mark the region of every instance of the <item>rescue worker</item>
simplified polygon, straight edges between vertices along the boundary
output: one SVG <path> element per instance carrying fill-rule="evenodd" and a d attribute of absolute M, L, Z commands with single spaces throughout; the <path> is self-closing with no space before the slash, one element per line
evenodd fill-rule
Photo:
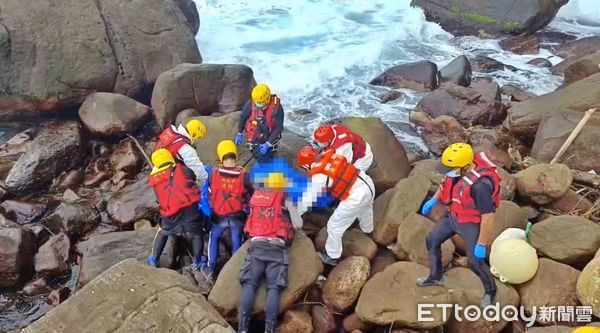
<path fill-rule="evenodd" d="M 153 167 L 149 177 L 149 185 L 154 190 L 159 204 L 161 217 L 159 229 L 154 239 L 153 252 L 147 257 L 148 264 L 155 267 L 159 266 L 160 258 L 169 236 L 183 237 L 192 244 L 192 251 L 194 268 L 199 269 L 203 263 L 203 217 L 197 209 L 197 205 L 200 199 L 199 191 L 194 173 L 181 163 L 177 163 L 173 155 L 165 147 L 152 152 L 151 159 Z"/>
<path fill-rule="evenodd" d="M 373 203 L 375 195 L 375 188 L 372 180 L 366 173 L 347 161 L 343 156 L 335 154 L 334 150 L 329 150 L 320 156 L 315 148 L 311 146 L 304 146 L 297 155 L 297 161 L 300 166 L 308 170 L 308 175 L 310 179 L 309 189 L 303 194 L 299 204 L 298 211 L 301 216 L 310 207 L 315 205 L 320 197 L 327 193 L 336 199 L 341 201 L 327 222 L 327 238 L 325 246 L 326 253 L 319 253 L 320 258 L 325 264 L 336 265 L 342 253 L 342 237 L 346 230 L 358 219 L 360 229 L 365 233 L 371 233 L 373 229 Z"/>
<path fill-rule="evenodd" d="M 243 228 L 246 217 L 247 206 L 249 198 L 253 191 L 249 176 L 242 167 L 236 166 L 237 150 L 235 143 L 230 140 L 223 140 L 217 146 L 217 155 L 222 164 L 210 171 L 208 181 L 202 186 L 208 188 L 201 193 L 207 193 L 209 197 L 203 197 L 202 201 L 209 201 L 208 205 L 204 205 L 207 209 L 201 207 L 205 215 L 212 217 L 208 247 L 208 265 L 201 270 L 207 278 L 212 279 L 219 254 L 219 245 L 221 236 L 226 229 L 230 230 L 232 242 L 232 254 L 236 252 L 242 244 Z"/>
<path fill-rule="evenodd" d="M 238 127 L 238 131 L 234 140 L 237 145 L 241 144 L 244 140 L 244 134 L 247 142 L 251 145 L 252 153 L 260 163 L 268 160 L 274 156 L 278 141 L 280 140 L 284 124 L 284 111 L 279 97 L 271 93 L 270 88 L 265 84 L 259 84 L 253 88 L 251 95 L 251 100 L 246 103 L 243 108 Z"/>
<path fill-rule="evenodd" d="M 281 173 L 277 174 L 273 173 L 269 175 L 264 184 L 258 184 L 250 200 L 250 214 L 246 223 L 244 230 L 250 237 L 250 246 L 240 272 L 240 280 L 242 287 L 239 312 L 240 316 L 238 329 L 238 333 L 248 333 L 253 308 L 257 291 L 262 281 L 266 281 L 267 293 L 265 304 L 265 333 L 273 333 L 277 324 L 279 309 L 280 292 L 288 286 L 287 272 L 290 261 L 289 247 L 295 233 L 290 216 L 285 204 L 286 200 L 285 184 Z"/>
<path fill-rule="evenodd" d="M 206 127 L 202 122 L 196 119 L 190 119 L 185 124 L 181 124 L 177 127 L 171 125 L 164 130 L 159 136 L 155 149 L 166 148 L 175 157 L 178 162 L 185 164 L 185 166 L 192 170 L 196 176 L 197 182 L 201 185 L 206 181 L 208 174 L 195 149 L 192 145 L 194 141 L 203 138 L 206 134 Z"/>
<path fill-rule="evenodd" d="M 336 155 L 340 155 L 344 157 L 357 168 L 367 173 L 373 161 L 373 154 L 370 145 L 360 136 L 352 132 L 345 126 L 341 124 L 336 124 L 332 125 L 326 124 L 320 126 L 314 131 L 313 136 L 314 141 L 321 150 L 333 149 Z"/>
<path fill-rule="evenodd" d="M 426 238 L 426 246 L 428 251 L 430 270 L 430 275 L 416 280 L 419 286 L 442 285 L 443 270 L 441 254 L 441 244 L 455 234 L 459 234 L 465 242 L 470 268 L 482 281 L 485 291 L 480 305 L 484 307 L 493 303 L 496 293 L 495 281 L 485 260 L 489 248 L 492 242 L 492 231 L 494 220 L 494 214 L 500 202 L 500 178 L 496 171 L 496 167 L 484 153 L 475 154 L 471 146 L 466 143 L 456 143 L 449 146 L 443 153 L 438 171 L 447 175 L 440 189 L 424 204 L 422 215 L 428 214 L 434 205 L 440 202 L 449 206 L 449 214 L 438 223 Z"/>

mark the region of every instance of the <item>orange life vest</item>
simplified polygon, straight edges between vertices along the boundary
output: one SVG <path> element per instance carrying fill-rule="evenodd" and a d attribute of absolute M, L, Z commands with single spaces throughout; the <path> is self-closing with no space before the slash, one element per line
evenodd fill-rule
<path fill-rule="evenodd" d="M 275 122 L 273 118 L 273 114 L 280 104 L 280 98 L 273 94 L 269 104 L 265 110 L 256 107 L 254 103 L 250 102 L 251 106 L 250 115 L 246 122 L 245 127 L 246 140 L 257 142 L 264 140 L 266 140 L 275 126 Z"/>
<path fill-rule="evenodd" d="M 317 174 L 323 174 L 332 179 L 332 183 L 329 187 L 330 194 L 336 199 L 343 200 L 347 198 L 352 187 L 360 175 L 360 170 L 356 168 L 353 164 L 348 162 L 343 156 L 336 155 L 333 150 L 328 150 L 314 163 L 307 174 L 311 177 Z"/>
<path fill-rule="evenodd" d="M 442 185 L 442 189 L 440 199 L 443 203 L 449 205 L 450 213 L 454 215 L 459 223 L 481 223 L 481 213 L 477 210 L 475 201 L 471 194 L 471 188 L 481 177 L 487 177 L 492 181 L 493 187 L 492 197 L 495 207 L 498 207 L 501 199 L 500 192 L 500 178 L 496 170 L 496 165 L 482 152 L 475 155 L 474 162 L 476 167 L 467 173 L 467 175 L 463 176 L 454 184 L 453 178 L 446 176 Z"/>
<path fill-rule="evenodd" d="M 230 169 L 221 166 L 212 171 L 210 186 L 211 192 L 210 199 L 212 208 L 217 216 L 226 216 L 228 215 L 242 212 L 244 207 L 244 196 L 247 194 L 244 186 L 245 170 L 240 167 Z"/>
<path fill-rule="evenodd" d="M 178 163 L 173 167 L 165 170 L 149 177 L 149 184 L 154 190 L 158 200 L 160 208 L 160 214 L 165 217 L 172 216 L 176 214 L 182 209 L 198 203 L 200 199 L 199 189 L 195 180 L 191 179 L 186 176 L 185 167 L 182 163 Z"/>

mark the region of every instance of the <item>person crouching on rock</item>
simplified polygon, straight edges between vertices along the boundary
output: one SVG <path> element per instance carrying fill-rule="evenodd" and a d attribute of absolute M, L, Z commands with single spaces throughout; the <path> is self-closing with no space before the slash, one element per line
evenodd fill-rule
<path fill-rule="evenodd" d="M 198 184 L 202 185 L 209 176 L 195 149 L 192 144 L 196 140 L 203 138 L 206 134 L 206 127 L 202 122 L 196 119 L 190 119 L 185 124 L 181 124 L 177 127 L 170 125 L 159 135 L 155 150 L 162 148 L 167 149 L 176 159 L 178 163 L 182 163 L 191 170 L 195 174 Z"/>
<path fill-rule="evenodd" d="M 274 157 L 276 149 L 282 133 L 284 125 L 284 111 L 279 97 L 271 93 L 270 88 L 264 84 L 259 84 L 252 89 L 251 98 L 243 107 L 238 127 L 238 132 L 234 139 L 235 143 L 239 145 L 244 141 L 244 132 L 246 141 L 251 145 L 253 154 L 259 162 L 265 162 Z"/>
<path fill-rule="evenodd" d="M 161 219 L 159 229 L 154 240 L 153 250 L 147 259 L 148 264 L 155 267 L 159 266 L 160 258 L 169 236 L 185 237 L 188 243 L 191 242 L 193 253 L 193 267 L 198 270 L 203 264 L 203 217 L 197 208 L 200 197 L 199 191 L 194 172 L 181 163 L 177 163 L 173 155 L 165 147 L 152 152 L 151 159 L 153 166 L 149 179 L 149 184 L 156 194 L 159 203 Z"/>
<path fill-rule="evenodd" d="M 416 280 L 419 286 L 442 285 L 443 270 L 441 254 L 441 244 L 455 234 L 459 234 L 465 242 L 470 268 L 483 282 L 485 293 L 480 304 L 482 308 L 493 303 L 496 293 L 495 281 L 485 260 L 487 251 L 492 241 L 491 237 L 495 211 L 499 205 L 500 199 L 500 178 L 496 171 L 496 167 L 484 153 L 474 154 L 472 147 L 465 143 L 456 143 L 449 146 L 443 153 L 438 171 L 447 175 L 441 187 L 432 198 L 425 203 L 422 210 L 423 215 L 428 214 L 436 203 L 440 201 L 444 204 L 449 205 L 449 214 L 437 224 L 426 238 L 426 245 L 429 257 L 430 275 Z"/>
<path fill-rule="evenodd" d="M 334 124 L 332 125 L 326 124 L 320 126 L 314 131 L 313 136 L 314 141 L 319 148 L 323 151 L 330 149 L 334 150 L 336 154 L 344 157 L 357 168 L 367 173 L 373 161 L 373 155 L 370 145 L 359 135 L 350 131 L 347 127 L 341 124 Z"/>
<path fill-rule="evenodd" d="M 236 252 L 242 244 L 243 230 L 249 198 L 253 190 L 249 177 L 243 168 L 236 165 L 237 151 L 235 143 L 230 140 L 222 140 L 217 146 L 217 156 L 222 164 L 210 171 L 208 180 L 203 186 L 203 195 L 200 206 L 204 215 L 212 217 L 208 247 L 208 265 L 200 270 L 208 279 L 212 279 L 219 255 L 219 245 L 221 236 L 226 229 L 230 230 L 232 242 L 232 254 Z"/>
<path fill-rule="evenodd" d="M 347 161 L 345 157 L 335 154 L 333 150 L 329 150 L 319 157 L 316 149 L 310 146 L 304 146 L 297 155 L 297 163 L 307 171 L 310 178 L 310 185 L 306 192 L 302 194 L 298 209 L 300 215 L 306 212 L 308 208 L 314 206 L 318 199 L 327 192 L 335 199 L 341 200 L 339 204 L 327 222 L 327 238 L 325 246 L 326 253 L 319 252 L 318 255 L 325 264 L 336 265 L 343 251 L 342 238 L 346 230 L 358 219 L 360 229 L 365 233 L 371 233 L 373 229 L 373 205 L 375 194 L 373 181 L 366 173 Z"/>
<path fill-rule="evenodd" d="M 265 305 L 265 333 L 273 333 L 276 326 L 279 309 L 280 292 L 288 286 L 287 272 L 290 261 L 289 247 L 294 236 L 295 232 L 289 212 L 286 207 L 286 200 L 285 183 L 282 179 L 281 174 L 271 173 L 263 183 L 255 183 L 260 188 L 256 188 L 250 200 L 250 213 L 244 231 L 250 236 L 250 246 L 240 271 L 240 280 L 242 287 L 240 306 L 239 310 L 240 318 L 238 329 L 238 333 L 248 333 L 256 294 L 262 280 L 266 280 L 267 293 Z"/>

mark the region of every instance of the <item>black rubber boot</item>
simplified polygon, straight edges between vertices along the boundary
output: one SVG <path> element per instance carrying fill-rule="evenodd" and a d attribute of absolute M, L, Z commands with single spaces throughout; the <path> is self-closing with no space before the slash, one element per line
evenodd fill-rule
<path fill-rule="evenodd" d="M 251 316 L 248 314 L 241 314 L 240 319 L 238 326 L 238 333 L 249 333 L 250 331 L 250 326 Z"/>
<path fill-rule="evenodd" d="M 274 320 L 268 320 L 268 318 L 265 322 L 265 329 L 264 333 L 274 333 L 276 325 L 276 321 Z"/>

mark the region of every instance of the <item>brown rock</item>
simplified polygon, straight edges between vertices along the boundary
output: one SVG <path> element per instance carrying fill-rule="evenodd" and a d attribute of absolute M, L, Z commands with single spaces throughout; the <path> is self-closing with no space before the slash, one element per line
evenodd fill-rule
<path fill-rule="evenodd" d="M 391 325 L 399 327 L 424 328 L 432 328 L 440 326 L 446 322 L 448 318 L 442 318 L 442 311 L 438 308 L 432 309 L 433 321 L 419 321 L 417 314 L 417 304 L 423 303 L 434 304 L 448 304 L 452 299 L 446 288 L 439 286 L 433 286 L 425 288 L 418 287 L 415 282 L 417 278 L 428 275 L 428 269 L 416 263 L 410 262 L 398 262 L 386 268 L 386 270 L 373 276 L 364 286 L 356 307 L 356 313 L 361 320 L 379 325 L 384 325 L 388 327 Z"/>
<path fill-rule="evenodd" d="M 188 120 L 188 119 L 196 117 L 201 116 L 200 112 L 192 108 L 188 109 L 186 109 L 178 113 L 174 123 L 175 126 L 180 126 L 178 125 L 182 124 Z"/>
<path fill-rule="evenodd" d="M 296 311 L 290 310 L 286 311 L 283 317 L 283 321 L 280 326 L 276 329 L 276 333 L 313 333 L 313 327 L 311 315 L 303 311 Z"/>
<path fill-rule="evenodd" d="M 376 257 L 372 260 L 370 276 L 374 276 L 375 274 L 383 271 L 389 266 L 393 264 L 397 261 L 393 253 L 389 249 L 385 248 L 380 248 Z"/>
<path fill-rule="evenodd" d="M 432 120 L 432 119 L 426 112 L 422 111 L 412 110 L 410 113 L 409 117 L 409 121 L 414 124 L 422 127 L 428 122 Z"/>
<path fill-rule="evenodd" d="M 600 226 L 582 217 L 562 215 L 560 216 L 554 216 L 537 223 L 532 226 L 530 236 L 530 243 L 539 253 L 556 261 L 576 267 L 583 265 L 593 258 L 596 252 L 600 247 Z"/>
<path fill-rule="evenodd" d="M 129 185 L 114 193 L 107 204 L 107 212 L 113 223 L 120 228 L 129 229 L 133 228 L 133 223 L 138 220 L 144 218 L 149 219 L 153 219 L 158 212 L 158 204 L 154 192 L 149 188 L 148 181 L 146 176 L 142 176 L 139 180 Z"/>
<path fill-rule="evenodd" d="M 452 82 L 458 85 L 464 86 L 466 87 L 470 85 L 472 76 L 472 72 L 471 65 L 468 59 L 463 55 L 456 58 L 449 63 L 447 65 L 440 69 L 439 73 L 441 82 Z"/>
<path fill-rule="evenodd" d="M 377 252 L 377 244 L 366 234 L 357 228 L 346 230 L 342 238 L 343 250 L 341 258 L 345 258 L 353 256 L 358 256 L 365 257 L 370 260 L 374 258 Z M 325 226 L 317 235 L 315 239 L 315 248 L 319 251 L 325 251 L 325 243 L 327 239 L 327 229 Z"/>
<path fill-rule="evenodd" d="M 95 228 L 100 224 L 101 220 L 99 212 L 94 208 L 84 203 L 62 203 L 51 212 L 51 213 L 44 217 L 42 222 L 51 232 L 56 233 L 65 232 L 72 237 L 77 238 L 84 236 Z"/>
<path fill-rule="evenodd" d="M 26 285 L 23 289 L 24 294 L 31 297 L 31 296 L 35 296 L 48 293 L 52 290 L 51 289 L 48 285 L 46 280 L 44 278 L 40 278 L 34 281 L 31 281 L 28 283 Z"/>
<path fill-rule="evenodd" d="M 529 328 L 526 332 L 531 333 L 571 333 L 573 329 L 572 327 L 560 326 L 550 326 L 548 327 L 533 327 Z"/>
<path fill-rule="evenodd" d="M 485 143 L 480 145 L 474 145 L 473 149 L 475 153 L 485 152 L 492 162 L 498 166 L 502 168 L 510 170 L 515 162 L 510 155 L 505 151 L 498 148 L 494 145 L 489 143 Z"/>
<path fill-rule="evenodd" d="M 445 176 L 437 171 L 436 168 L 440 165 L 440 161 L 436 159 L 429 159 L 423 160 L 413 163 L 413 168 L 410 173 L 409 177 L 420 175 L 425 177 L 432 183 L 432 187 L 430 189 L 431 195 L 435 192 L 443 182 Z"/>
<path fill-rule="evenodd" d="M 28 129 L 24 131 L 17 134 L 1 145 L 0 146 L 0 179 L 5 179 L 6 176 L 15 163 L 24 152 L 26 152 L 30 144 L 35 133 L 32 129 Z"/>
<path fill-rule="evenodd" d="M 77 189 L 82 182 L 84 177 L 83 172 L 80 168 L 76 170 L 72 170 L 64 173 L 59 176 L 55 181 L 56 189 L 60 191 L 64 191 L 68 189 Z"/>
<path fill-rule="evenodd" d="M 361 289 L 369 277 L 370 271 L 370 262 L 366 257 L 352 256 L 341 261 L 330 273 L 323 287 L 323 301 L 328 308 L 336 312 L 343 312 L 350 308 L 359 296 Z"/>
<path fill-rule="evenodd" d="M 30 277 L 33 271 L 33 260 L 36 249 L 36 241 L 34 236 L 29 230 L 22 228 L 10 228 L 0 227 L 0 253 L 3 253 L 0 257 L 0 288 L 12 287 L 16 286 L 25 281 Z"/>
<path fill-rule="evenodd" d="M 596 52 L 589 55 L 583 57 L 577 60 L 569 66 L 564 69 L 565 84 L 570 84 L 574 82 L 585 78 L 593 74 L 600 72 L 600 52 Z"/>
<path fill-rule="evenodd" d="M 65 275 L 69 273 L 70 269 L 68 261 L 69 259 L 70 246 L 71 244 L 68 236 L 64 233 L 61 233 L 49 238 L 47 242 L 42 245 L 35 257 L 35 269 L 37 273 L 45 277 L 56 277 Z"/>
<path fill-rule="evenodd" d="M 421 135 L 426 145 L 433 154 L 440 156 L 449 145 L 456 142 L 464 142 L 467 140 L 467 136 L 463 127 L 456 119 L 450 116 L 441 115 L 426 123 L 423 128 Z"/>
<path fill-rule="evenodd" d="M 139 172 L 143 162 L 141 154 L 132 139 L 126 139 L 117 145 L 116 149 L 113 152 L 109 160 L 111 168 L 115 174 L 123 171 L 123 177 L 127 179 L 131 179 Z M 121 179 L 115 180 L 113 176 L 113 183 L 118 183 Z"/>
<path fill-rule="evenodd" d="M 521 102 L 530 98 L 535 97 L 537 96 L 531 93 L 527 92 L 526 92 L 519 88 L 513 85 L 509 84 L 502 86 L 501 91 L 503 95 L 506 95 L 510 97 L 512 101 Z"/>
<path fill-rule="evenodd" d="M 525 34 L 525 35 L 516 36 L 512 36 L 504 39 L 499 42 L 500 47 L 505 50 L 512 52 L 516 54 L 538 54 L 539 52 L 540 43 L 538 39 L 535 35 L 529 34 L 530 35 Z"/>
<path fill-rule="evenodd" d="M 152 95 L 152 106 L 158 124 L 163 128 L 174 121 L 176 116 L 180 111 L 191 108 L 197 110 L 200 114 L 209 115 L 214 112 L 230 113 L 241 109 L 249 99 L 251 90 L 256 83 L 254 79 L 252 69 L 244 65 L 196 64 L 189 64 L 183 63 L 161 74 L 156 81 Z"/>
<path fill-rule="evenodd" d="M 376 199 L 374 205 L 374 230 L 372 236 L 374 241 L 381 245 L 386 246 L 394 242 L 396 239 L 398 227 L 410 213 L 417 212 L 426 196 L 431 185 L 428 179 L 422 176 L 412 176 L 398 182 L 394 188 L 389 190 Z"/>
<path fill-rule="evenodd" d="M 576 289 L 578 298 L 582 305 L 591 306 L 593 314 L 597 317 L 600 316 L 600 285 L 598 282 L 598 276 L 600 276 L 600 257 L 596 257 L 588 263 L 582 271 L 577 282 Z"/>
<path fill-rule="evenodd" d="M 430 91 L 435 89 L 438 85 L 437 73 L 438 71 L 436 64 L 429 61 L 419 61 L 395 66 L 388 69 L 370 82 L 371 85 L 384 86 L 395 88 L 406 88 L 418 91 Z"/>
<path fill-rule="evenodd" d="M 518 192 L 521 196 L 529 199 L 539 204 L 546 204 L 554 200 L 559 198 L 565 194 L 571 185 L 573 177 L 569 168 L 563 164 L 546 164 L 540 163 L 521 171 L 514 175 Z"/>
<path fill-rule="evenodd" d="M 98 158 L 90 162 L 86 168 L 85 172 L 84 181 L 84 185 L 90 187 L 95 187 L 107 180 L 110 179 L 110 175 L 107 164 L 106 160 L 102 158 Z"/>
<path fill-rule="evenodd" d="M 428 254 L 426 246 L 426 238 L 435 226 L 435 223 L 428 219 L 416 213 L 410 213 L 404 220 L 398 229 L 398 244 L 403 252 L 408 255 L 408 259 L 419 264 L 429 267 Z M 442 266 L 447 267 L 451 261 L 455 250 L 454 246 L 449 239 L 442 244 Z"/>
<path fill-rule="evenodd" d="M 552 66 L 552 64 L 548 59 L 544 58 L 534 58 L 526 63 L 536 67 L 547 68 L 553 67 Z"/>
<path fill-rule="evenodd" d="M 322 306 L 318 305 L 313 307 L 312 312 L 312 320 L 315 331 L 315 333 L 332 333 L 336 330 L 336 326 L 335 319 L 330 311 L 326 308 Z"/>
<path fill-rule="evenodd" d="M 345 331 L 350 332 L 357 330 L 365 330 L 367 327 L 366 323 L 363 322 L 355 313 L 352 314 L 344 318 L 342 326 Z"/>
<path fill-rule="evenodd" d="M 581 195 L 570 189 L 564 194 L 564 195 L 550 203 L 550 207 L 564 214 L 569 215 L 569 214 L 582 215 L 592 209 L 593 203 L 585 197 Z"/>
<path fill-rule="evenodd" d="M 79 109 L 79 115 L 83 123 L 90 132 L 97 135 L 112 136 L 118 137 L 126 134 L 135 132 L 144 122 L 150 114 L 150 108 L 126 96 L 110 93 L 97 92 L 89 95 Z"/>
<path fill-rule="evenodd" d="M 552 73 L 556 75 L 562 75 L 564 70 L 570 65 L 583 57 L 597 52 L 600 47 L 600 36 L 590 36 L 560 44 L 555 50 L 555 54 L 564 59 L 566 59 L 552 68 Z"/>
<path fill-rule="evenodd" d="M 538 309 L 543 306 L 554 307 L 562 306 L 573 307 L 577 306 L 579 303 L 576 292 L 576 287 L 577 281 L 580 275 L 579 271 L 567 265 L 545 258 L 540 258 L 537 273 L 532 279 L 525 283 L 516 286 L 521 298 L 521 305 L 526 308 L 529 314 L 532 314 L 534 309 Z M 538 316 L 537 322 L 541 324 L 550 325 L 556 324 L 570 326 L 576 325 L 575 318 L 571 321 L 561 321 L 560 319 L 555 323 L 542 321 Z"/>
<path fill-rule="evenodd" d="M 501 62 L 489 57 L 481 55 L 479 55 L 469 60 L 470 61 L 473 71 L 483 73 L 489 73 L 505 69 L 505 68 L 514 71 L 518 70 L 515 67 L 501 63 Z"/>
<path fill-rule="evenodd" d="M 492 78 L 488 77 L 479 77 L 475 78 L 471 84 L 471 86 L 477 93 L 481 94 L 481 98 L 488 101 L 501 100 L 501 89 L 498 83 L 493 80 Z"/>
<path fill-rule="evenodd" d="M 379 96 L 380 102 L 385 104 L 386 103 L 396 100 L 404 96 L 404 95 L 402 92 L 394 90 L 392 90 L 382 94 Z"/>
<path fill-rule="evenodd" d="M 32 203 L 20 201 L 12 200 L 6 200 L 0 204 L 0 212 L 7 218 L 21 225 L 25 224 L 29 224 L 34 222 L 38 219 L 45 213 L 46 209 L 46 205 L 41 203 Z"/>
<path fill-rule="evenodd" d="M 52 291 L 46 298 L 46 302 L 53 307 L 55 307 L 67 300 L 70 296 L 71 292 L 70 288 L 66 287 L 62 287 L 62 288 L 55 290 Z"/>

